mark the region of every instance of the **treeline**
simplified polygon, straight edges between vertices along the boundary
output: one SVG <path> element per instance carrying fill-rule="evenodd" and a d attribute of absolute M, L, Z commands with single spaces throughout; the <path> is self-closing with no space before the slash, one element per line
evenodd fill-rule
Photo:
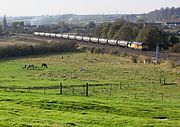
<path fill-rule="evenodd" d="M 151 22 L 179 22 L 180 20 L 180 7 L 176 8 L 174 7 L 170 8 L 166 7 L 167 8 L 162 8 L 159 10 L 155 10 L 150 12 L 146 14 L 133 14 L 122 16 L 122 18 L 128 21 L 134 22 L 138 21 L 149 22 L 153 23 Z"/>
<path fill-rule="evenodd" d="M 161 8 L 160 10 L 156 10 L 151 12 L 146 15 L 142 16 L 142 17 L 145 21 L 154 22 L 160 22 L 164 21 L 168 22 L 172 21 L 170 22 L 176 22 L 180 21 L 180 7 L 176 8 L 172 7 L 172 8 L 165 7 L 167 8 Z"/>
<path fill-rule="evenodd" d="M 7 57 L 24 56 L 31 55 L 46 54 L 60 52 L 65 52 L 76 51 L 76 42 L 68 41 L 70 42 L 64 41 L 60 42 L 52 42 L 50 43 L 46 42 L 37 44 L 29 45 L 31 44 L 26 45 L 28 44 L 21 44 L 11 45 L 3 47 L 0 47 L 0 58 Z"/>
<path fill-rule="evenodd" d="M 163 50 L 167 50 L 168 48 L 173 46 L 174 44 L 179 43 L 179 38 L 177 38 L 175 34 L 165 32 L 164 30 L 155 26 L 150 25 L 146 25 L 146 26 L 142 23 L 136 23 L 128 22 L 124 20 L 119 20 L 113 23 L 104 23 L 98 26 L 95 31 L 94 36 L 105 38 L 117 39 L 119 40 L 134 41 L 143 42 L 147 45 L 149 50 L 155 50 L 156 48 L 156 44 L 159 44 L 160 46 Z"/>

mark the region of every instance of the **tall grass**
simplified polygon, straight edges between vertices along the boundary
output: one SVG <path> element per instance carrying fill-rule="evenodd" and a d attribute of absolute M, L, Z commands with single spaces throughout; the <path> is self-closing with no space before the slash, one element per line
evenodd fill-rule
<path fill-rule="evenodd" d="M 0 55 L 1 59 L 3 57 L 7 57 L 22 56 L 33 55 L 44 54 L 58 52 L 64 52 L 75 51 L 76 49 L 76 42 L 73 42 L 64 41 L 60 42 L 54 42 L 48 43 L 48 42 L 33 44 L 22 44 L 8 45 L 4 47 L 0 47 Z"/>

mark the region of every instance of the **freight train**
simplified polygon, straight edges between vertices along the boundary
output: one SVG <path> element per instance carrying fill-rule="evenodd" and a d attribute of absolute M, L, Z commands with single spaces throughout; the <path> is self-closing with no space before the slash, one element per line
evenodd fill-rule
<path fill-rule="evenodd" d="M 61 39 L 59 38 L 65 39 L 74 40 L 86 42 L 91 42 L 96 44 L 100 43 L 98 44 L 105 44 L 103 45 L 107 44 L 113 46 L 127 47 L 128 48 L 141 50 L 145 50 L 147 49 L 147 45 L 146 47 L 145 43 L 141 42 L 133 42 L 121 40 L 117 40 L 104 38 L 99 38 L 93 37 L 74 35 L 66 34 L 62 34 L 48 33 L 38 32 L 34 32 L 34 35 L 37 36 L 46 37 L 57 38 Z"/>

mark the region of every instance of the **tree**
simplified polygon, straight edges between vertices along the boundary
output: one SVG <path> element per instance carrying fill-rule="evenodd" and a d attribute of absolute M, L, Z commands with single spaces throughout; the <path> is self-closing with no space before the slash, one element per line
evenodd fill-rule
<path fill-rule="evenodd" d="M 101 37 L 108 38 L 108 32 L 111 26 L 111 23 L 105 23 L 103 29 L 101 31 Z"/>
<path fill-rule="evenodd" d="M 137 38 L 138 32 L 138 27 L 134 25 L 130 24 L 122 26 L 118 32 L 117 31 L 114 37 L 115 39 L 124 40 L 131 41 L 135 40 L 136 36 Z"/>
<path fill-rule="evenodd" d="M 15 32 L 19 32 L 17 33 L 24 32 L 24 22 L 13 22 L 12 25 L 12 31 Z"/>
<path fill-rule="evenodd" d="M 177 43 L 179 43 L 179 38 L 178 38 L 174 35 L 170 35 L 170 39 L 169 40 L 170 46 L 172 46 L 176 44 Z"/>
<path fill-rule="evenodd" d="M 172 46 L 174 47 L 170 47 L 170 51 L 176 53 L 180 53 L 180 43 L 176 43 L 176 44 Z"/>
<path fill-rule="evenodd" d="M 99 25 L 99 26 L 95 28 L 95 32 L 94 32 L 96 37 L 101 37 L 108 38 L 108 32 L 111 26 L 111 23 L 107 23 L 105 22 Z"/>
<path fill-rule="evenodd" d="M 20 22 L 19 24 L 19 28 L 20 32 L 23 32 L 24 30 L 24 22 Z"/>
<path fill-rule="evenodd" d="M 92 21 L 90 21 L 87 26 L 88 29 L 91 29 L 96 27 L 96 24 Z"/>
<path fill-rule="evenodd" d="M 108 34 L 108 38 L 114 38 L 114 37 L 116 33 L 126 22 L 126 21 L 122 19 L 118 19 L 116 22 L 112 23 L 112 24 L 109 29 Z"/>
<path fill-rule="evenodd" d="M 0 36 L 2 36 L 2 25 L 0 25 Z"/>
<path fill-rule="evenodd" d="M 4 15 L 3 22 L 3 26 L 2 27 L 3 31 L 6 31 L 7 27 L 7 24 L 6 15 Z"/>
<path fill-rule="evenodd" d="M 138 41 L 140 41 L 146 43 L 146 44 L 150 50 L 154 50 L 156 49 L 156 45 L 160 43 L 161 43 L 162 40 L 160 31 L 158 30 L 159 29 L 153 26 L 145 26 L 147 27 L 143 27 L 142 29 L 139 33 L 138 37 Z"/>
<path fill-rule="evenodd" d="M 61 29 L 62 30 L 60 31 L 65 33 L 70 31 L 70 28 L 67 26 L 69 25 L 64 22 L 60 22 L 59 25 Z"/>
<path fill-rule="evenodd" d="M 96 24 L 95 23 L 91 21 L 92 22 L 90 22 L 85 26 L 86 30 L 85 28 L 85 33 L 91 36 L 92 36 L 95 30 Z"/>

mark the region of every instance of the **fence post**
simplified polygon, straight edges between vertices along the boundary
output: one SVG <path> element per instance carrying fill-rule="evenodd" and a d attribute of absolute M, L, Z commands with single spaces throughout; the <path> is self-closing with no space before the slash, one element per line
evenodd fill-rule
<path fill-rule="evenodd" d="M 30 91 L 30 86 L 28 87 L 29 89 L 29 93 Z"/>
<path fill-rule="evenodd" d="M 111 93 L 109 93 L 111 98 L 112 94 L 111 88 L 109 92 Z"/>
<path fill-rule="evenodd" d="M 44 87 L 44 89 L 44 95 L 46 92 Z"/>
<path fill-rule="evenodd" d="M 122 89 L 122 84 L 120 82 L 119 89 Z"/>
<path fill-rule="evenodd" d="M 137 99 L 137 93 L 135 93 L 135 99 Z"/>
<path fill-rule="evenodd" d="M 75 91 L 74 86 L 73 84 L 72 91 L 73 97 L 74 95 L 74 89 Z"/>
<path fill-rule="evenodd" d="M 164 76 L 163 85 L 164 85 L 167 84 L 165 83 L 166 79 L 166 78 Z"/>
<path fill-rule="evenodd" d="M 161 98 L 163 102 L 164 99 L 164 93 L 161 93 L 162 97 Z"/>
<path fill-rule="evenodd" d="M 86 83 L 86 96 L 88 96 L 88 83 Z"/>
<path fill-rule="evenodd" d="M 54 85 L 54 91 L 56 95 L 56 85 Z"/>
<path fill-rule="evenodd" d="M 62 83 L 60 83 L 60 95 L 62 95 Z"/>

